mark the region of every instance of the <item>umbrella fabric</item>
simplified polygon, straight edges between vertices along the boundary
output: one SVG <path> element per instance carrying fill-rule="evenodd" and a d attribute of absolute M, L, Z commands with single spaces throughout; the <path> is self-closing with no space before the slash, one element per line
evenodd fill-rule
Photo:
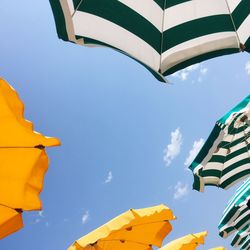
<path fill-rule="evenodd" d="M 59 38 L 82 45 L 99 45 L 111 47 L 137 60 L 149 69 L 159 80 L 164 81 L 163 75 L 168 75 L 178 70 L 198 62 L 217 56 L 238 52 L 244 49 L 250 51 L 250 32 L 248 27 L 250 20 L 250 7 L 247 0 L 242 0 L 235 3 L 229 0 L 214 0 L 192 1 L 185 0 L 181 1 L 153 0 L 145 0 L 142 5 L 141 2 L 129 0 L 50 0 L 51 6 L 53 11 Z"/>
<path fill-rule="evenodd" d="M 24 118 L 24 106 L 17 93 L 5 80 L 0 79 L 0 161 L 0 205 L 1 209 L 0 213 L 1 217 L 0 226 L 0 236 L 4 237 L 11 233 L 16 231 L 22 227 L 22 218 L 20 212 L 24 210 L 41 210 L 42 206 L 39 196 L 43 186 L 44 177 L 47 170 L 49 162 L 48 157 L 45 151 L 45 147 L 58 146 L 61 142 L 55 138 L 46 137 L 34 131 L 32 123 Z"/>
<path fill-rule="evenodd" d="M 176 240 L 172 241 L 161 248 L 158 250 L 195 250 L 200 244 L 204 244 L 205 240 L 205 236 L 207 236 L 207 232 L 200 232 L 202 233 L 190 234 Z"/>
<path fill-rule="evenodd" d="M 175 219 L 175 217 L 170 209 L 162 204 L 158 206 L 141 209 L 131 209 L 115 218 L 73 243 L 68 250 L 102 250 L 106 249 L 113 250 L 125 250 L 129 249 L 138 250 L 152 250 L 152 246 L 160 247 L 164 238 L 173 229 L 169 221 Z"/>
<path fill-rule="evenodd" d="M 218 227 L 219 229 L 219 233 L 221 237 L 225 238 L 232 234 L 233 233 L 242 229 L 250 224 L 250 177 L 246 182 L 241 185 L 234 196 L 229 202 L 226 208 L 223 213 L 223 215 Z"/>
<path fill-rule="evenodd" d="M 217 122 L 209 137 L 195 159 L 189 167 L 189 169 L 193 171 L 194 177 L 193 189 L 203 192 L 205 185 L 214 185 L 226 189 L 243 179 L 250 176 L 250 99 L 250 95 L 219 120 Z"/>
<path fill-rule="evenodd" d="M 12 233 L 13 233 L 19 230 L 23 227 L 22 216 L 19 212 L 13 209 L 3 206 L 0 205 L 0 239 L 1 239 Z"/>
<path fill-rule="evenodd" d="M 248 225 L 236 233 L 231 243 L 232 246 L 235 247 L 239 247 L 245 244 L 247 240 L 250 236 L 250 226 Z"/>
<path fill-rule="evenodd" d="M 243 243 L 240 249 L 241 250 L 249 250 L 250 248 L 250 237 L 248 237 Z"/>

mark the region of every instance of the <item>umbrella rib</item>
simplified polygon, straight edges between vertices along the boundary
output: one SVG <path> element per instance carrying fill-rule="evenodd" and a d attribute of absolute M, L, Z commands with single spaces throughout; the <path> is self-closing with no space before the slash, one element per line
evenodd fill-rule
<path fill-rule="evenodd" d="M 164 30 L 165 16 L 166 0 L 164 0 L 164 7 L 163 11 L 162 26 L 161 39 L 161 43 L 160 56 L 159 69 L 159 73 L 163 73 L 161 71 L 162 58 L 163 46 Z"/>
<path fill-rule="evenodd" d="M 230 153 L 226 154 L 226 155 L 223 162 L 223 168 L 220 174 L 220 178 L 219 179 L 221 180 L 223 174 L 224 166 L 227 158 L 229 154 Z M 230 146 L 233 141 L 233 140 L 235 136 L 235 135 L 234 133 L 230 143 L 228 144 L 229 146 L 229 150 L 230 148 Z M 237 129 L 238 129 L 240 125 L 239 123 Z"/>
<path fill-rule="evenodd" d="M 112 239 L 108 240 L 98 240 L 98 242 L 108 242 L 115 241 L 119 241 L 123 243 L 122 241 L 127 242 L 134 243 L 145 246 L 150 246 L 151 248 L 151 244 L 148 244 L 136 241 L 129 240 L 117 239 Z"/>
<path fill-rule="evenodd" d="M 80 6 L 82 4 L 83 0 L 80 1 L 80 2 L 75 9 L 72 15 L 71 14 L 72 19 L 73 17 Z"/>
<path fill-rule="evenodd" d="M 232 15 L 229 5 L 227 0 L 225 0 L 229 13 L 233 26 L 235 31 L 239 46 L 239 51 L 244 51 L 244 50 L 241 46 L 241 44 L 239 36 L 237 32 L 237 29 L 233 18 Z"/>

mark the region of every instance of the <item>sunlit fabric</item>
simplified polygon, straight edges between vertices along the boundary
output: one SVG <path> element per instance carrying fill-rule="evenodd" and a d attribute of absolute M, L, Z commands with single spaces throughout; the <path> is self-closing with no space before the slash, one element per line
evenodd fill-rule
<path fill-rule="evenodd" d="M 198 62 L 214 57 L 238 52 L 243 50 L 250 51 L 250 32 L 249 28 L 250 22 L 250 9 L 249 0 L 204 0 L 192 1 L 184 0 L 178 1 L 156 0 L 144 0 L 142 5 L 140 1 L 126 0 L 50 0 L 56 23 L 57 31 L 59 38 L 82 45 L 96 45 L 107 46 L 122 52 L 138 61 L 149 69 L 159 80 L 164 81 L 164 76 L 168 75 L 176 71 Z"/>
<path fill-rule="evenodd" d="M 103 250 L 109 249 L 110 250 L 125 250 L 129 249 L 138 250 L 152 250 L 152 246 L 160 247 L 165 237 L 172 229 L 172 227 L 169 221 L 175 219 L 175 217 L 170 209 L 162 204 L 158 206 L 141 209 L 131 209 L 115 218 L 88 234 L 76 241 L 68 250 L 90 250 L 94 249 Z"/>
<path fill-rule="evenodd" d="M 24 106 L 17 93 L 5 80 L 0 79 L 0 160 L 0 205 L 4 207 L 0 208 L 6 211 L 6 215 L 1 219 L 6 220 L 6 224 L 0 223 L 0 230 L 2 237 L 6 236 L 10 233 L 19 229 L 21 224 L 21 215 L 18 211 L 41 210 L 42 204 L 39 195 L 43 188 L 44 177 L 48 168 L 49 160 L 44 147 L 56 146 L 60 145 L 60 141 L 55 138 L 46 137 L 32 130 L 34 125 L 29 121 L 25 120 L 24 115 Z M 5 231 L 5 224 L 8 227 Z"/>
<path fill-rule="evenodd" d="M 205 241 L 205 237 L 207 236 L 207 232 L 200 232 L 202 233 L 190 234 L 172 241 L 161 248 L 158 250 L 196 250 L 197 247 L 202 244 L 204 245 Z"/>
<path fill-rule="evenodd" d="M 223 215 L 218 227 L 219 228 L 220 236 L 224 238 L 225 238 L 232 234 L 244 229 L 244 231 L 248 225 L 249 227 L 250 221 L 250 209 L 248 206 L 248 202 L 250 198 L 250 177 L 246 182 L 239 187 L 236 193 L 233 197 L 229 202 L 225 210 L 224 209 Z"/>
<path fill-rule="evenodd" d="M 211 185 L 226 189 L 243 179 L 246 179 L 250 174 L 250 95 L 245 98 L 245 99 L 219 120 L 217 122 L 213 130 L 202 148 L 190 166 L 189 169 L 193 171 L 194 177 L 193 189 L 203 192 L 206 185 Z"/>
<path fill-rule="evenodd" d="M 0 239 L 1 239 L 9 235 L 10 234 L 15 232 L 19 230 L 23 227 L 22 217 L 21 213 L 13 209 L 0 205 Z"/>

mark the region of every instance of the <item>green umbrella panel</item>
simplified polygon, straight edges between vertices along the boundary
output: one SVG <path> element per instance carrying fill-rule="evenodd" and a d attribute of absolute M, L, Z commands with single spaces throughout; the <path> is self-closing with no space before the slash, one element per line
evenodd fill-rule
<path fill-rule="evenodd" d="M 218 228 L 219 228 L 219 233 L 221 237 L 225 238 L 232 234 L 232 233 L 236 233 L 238 231 L 242 230 L 250 224 L 250 177 L 246 182 L 241 185 L 234 196 L 229 202 L 226 208 L 223 213 L 222 219 L 220 220 Z"/>
<path fill-rule="evenodd" d="M 158 0 L 146 0 L 141 3 L 141 1 L 123 0 L 50 0 L 55 20 L 58 37 L 65 41 L 69 41 L 81 45 L 92 46 L 105 46 L 114 49 L 127 55 L 139 62 L 152 72 L 158 80 L 165 81 L 164 76 L 171 74 L 190 65 L 218 56 L 245 51 L 250 52 L 250 31 L 248 27 L 250 9 L 249 0 L 241 0 L 234 3 L 228 0 L 218 0 L 212 4 L 210 0 L 197 1 L 181 0 L 176 1 Z"/>
<path fill-rule="evenodd" d="M 206 185 L 216 186 L 225 189 L 230 187 L 241 180 L 250 176 L 250 94 L 246 98 L 230 111 L 217 121 L 213 130 L 202 148 L 194 160 L 188 168 L 194 173 L 194 180 L 193 187 L 195 190 L 203 192 Z"/>
<path fill-rule="evenodd" d="M 249 240 L 250 236 L 250 225 L 248 225 L 236 233 L 231 243 L 232 246 L 235 247 L 240 247 L 244 245 L 245 245 L 245 243 Z"/>

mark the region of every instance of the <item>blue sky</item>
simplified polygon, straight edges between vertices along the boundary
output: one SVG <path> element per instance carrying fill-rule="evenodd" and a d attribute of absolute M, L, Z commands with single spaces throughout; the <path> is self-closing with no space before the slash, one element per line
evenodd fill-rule
<path fill-rule="evenodd" d="M 173 231 L 165 240 L 171 240 L 187 234 L 208 230 L 209 234 L 205 246 L 197 249 L 206 249 L 219 245 L 230 247 L 230 239 L 224 240 L 218 237 L 217 224 L 228 200 L 235 193 L 236 186 L 226 191 L 210 187 L 202 194 L 192 190 L 192 173 L 186 170 L 185 163 L 195 142 L 201 142 L 207 138 L 216 120 L 250 93 L 250 58 L 248 53 L 244 53 L 213 59 L 187 69 L 167 79 L 172 83 L 168 85 L 159 82 L 143 67 L 131 59 L 110 49 L 102 48 L 86 48 L 58 40 L 51 10 L 48 1 L 37 1 L 25 0 L 14 4 L 7 0 L 1 0 L 0 9 L 0 28 L 1 32 L 0 47 L 0 73 L 19 93 L 26 106 L 25 116 L 35 124 L 35 129 L 43 134 L 58 137 L 63 142 L 61 147 L 49 149 L 50 167 L 45 179 L 44 189 L 41 195 L 43 203 L 43 212 L 24 213 L 25 228 L 0 242 L 0 249 L 9 250 L 55 250 L 66 249 L 73 241 L 117 215 L 130 208 L 139 208 L 163 203 L 172 208 L 178 219 L 172 223 Z"/>

